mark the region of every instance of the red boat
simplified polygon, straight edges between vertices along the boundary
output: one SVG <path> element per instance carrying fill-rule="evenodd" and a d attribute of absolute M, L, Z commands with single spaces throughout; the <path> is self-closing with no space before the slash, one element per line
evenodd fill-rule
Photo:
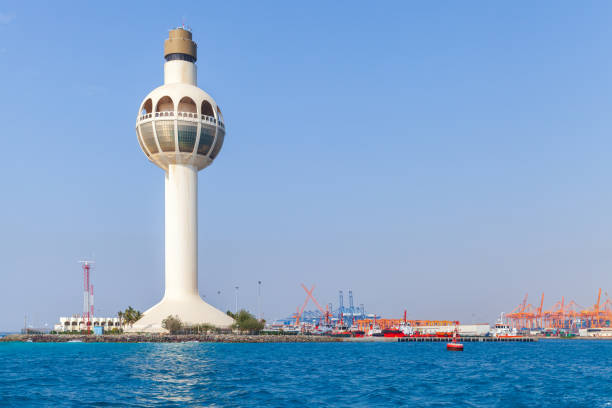
<path fill-rule="evenodd" d="M 386 329 L 382 330 L 382 333 L 383 337 L 406 337 L 404 333 L 398 329 L 394 328 L 390 328 L 392 329 Z"/>

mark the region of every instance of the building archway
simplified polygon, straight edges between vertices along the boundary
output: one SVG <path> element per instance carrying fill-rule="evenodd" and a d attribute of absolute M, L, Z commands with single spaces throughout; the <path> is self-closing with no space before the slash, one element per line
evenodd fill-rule
<path fill-rule="evenodd" d="M 201 109 L 201 114 L 204 115 L 212 117 L 216 116 L 214 114 L 214 112 L 212 106 L 207 100 L 205 100 L 202 102 Z"/>
<path fill-rule="evenodd" d="M 174 112 L 174 104 L 171 98 L 167 96 L 163 96 L 157 103 L 156 110 L 156 112 Z"/>

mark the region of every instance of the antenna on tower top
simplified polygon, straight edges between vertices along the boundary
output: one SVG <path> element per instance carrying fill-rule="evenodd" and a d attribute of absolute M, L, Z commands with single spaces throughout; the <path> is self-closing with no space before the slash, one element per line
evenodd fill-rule
<path fill-rule="evenodd" d="M 181 26 L 177 27 L 187 31 L 191 32 L 192 30 L 190 26 L 186 25 L 185 20 L 187 19 L 184 17 L 182 17 L 181 22 Z"/>

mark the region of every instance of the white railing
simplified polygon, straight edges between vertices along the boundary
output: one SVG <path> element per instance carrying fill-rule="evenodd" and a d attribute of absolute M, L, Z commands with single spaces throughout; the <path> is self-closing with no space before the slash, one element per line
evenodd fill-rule
<path fill-rule="evenodd" d="M 197 113 L 189 112 L 178 112 L 178 116 L 181 117 L 186 118 L 190 118 L 197 119 Z"/>
<path fill-rule="evenodd" d="M 201 115 L 203 121 L 205 121 L 218 125 L 223 128 L 224 128 L 224 125 L 222 121 L 216 119 L 212 116 L 205 115 Z"/>
<path fill-rule="evenodd" d="M 174 111 L 161 111 L 163 112 L 148 113 L 140 116 L 138 120 L 143 120 L 150 119 L 154 117 L 174 117 Z"/>
<path fill-rule="evenodd" d="M 140 116 L 139 119 L 141 121 L 155 117 L 175 117 L 175 111 L 161 111 L 163 112 L 148 113 Z M 201 115 L 201 120 L 207 122 L 220 126 L 221 128 L 225 128 L 224 123 L 212 116 L 205 115 Z M 177 115 L 180 118 L 187 118 L 198 119 L 197 113 L 189 112 L 178 112 Z"/>
<path fill-rule="evenodd" d="M 173 117 L 175 116 L 175 112 L 173 111 L 163 111 L 161 112 L 155 112 L 155 117 Z"/>

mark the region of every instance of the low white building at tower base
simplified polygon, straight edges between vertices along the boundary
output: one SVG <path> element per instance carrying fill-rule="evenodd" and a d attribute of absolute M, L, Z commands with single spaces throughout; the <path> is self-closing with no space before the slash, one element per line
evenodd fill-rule
<path fill-rule="evenodd" d="M 110 330 L 115 328 L 120 329 L 121 325 L 120 319 L 116 317 L 94 317 L 89 319 L 89 326 L 86 318 L 84 320 L 82 316 L 74 316 L 70 317 L 60 317 L 60 323 L 54 325 L 54 331 L 59 332 L 86 331 L 89 327 L 92 331 L 95 326 L 103 327 L 104 330 Z"/>

